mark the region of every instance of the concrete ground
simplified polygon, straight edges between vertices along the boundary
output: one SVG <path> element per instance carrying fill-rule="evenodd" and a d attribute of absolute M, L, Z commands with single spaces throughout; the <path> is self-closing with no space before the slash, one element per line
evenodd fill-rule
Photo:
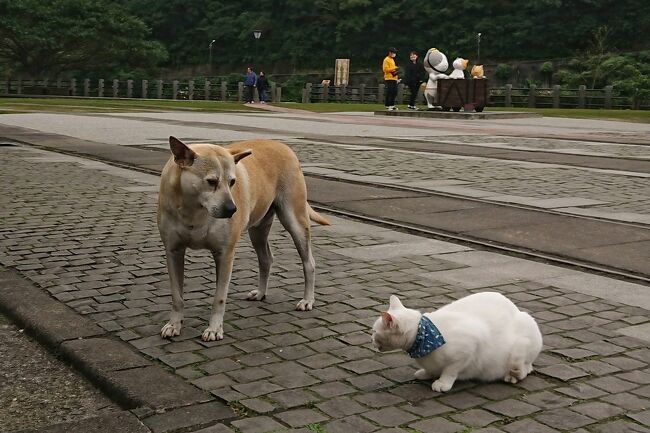
<path fill-rule="evenodd" d="M 650 160 L 648 148 L 635 143 L 649 137 L 648 125 L 554 119 L 521 119 L 483 122 L 382 119 L 355 115 L 131 113 L 122 115 L 5 115 L 0 118 L 0 136 L 26 143 L 0 147 L 3 225 L 0 231 L 0 263 L 77 316 L 98 329 L 87 341 L 128 348 L 133 366 L 99 370 L 94 379 L 108 371 L 104 390 L 127 396 L 121 403 L 151 431 L 254 432 L 279 431 L 350 432 L 650 432 L 650 292 L 643 282 L 646 267 L 613 263 L 614 268 L 635 272 L 641 278 L 625 281 L 577 269 L 400 231 L 330 214 L 332 226 L 313 229 L 314 254 L 318 271 L 316 308 L 310 312 L 292 311 L 302 292 L 302 270 L 290 239 L 276 222 L 271 239 L 275 259 L 268 299 L 257 304 L 243 299 L 257 281 L 256 260 L 246 235 L 239 244 L 227 309 L 224 341 L 205 343 L 198 338 L 206 325 L 214 284 L 213 263 L 206 252 L 190 252 L 186 269 L 186 321 L 182 336 L 167 341 L 157 335 L 170 309 L 168 278 L 155 222 L 157 176 L 88 159 L 88 155 L 115 161 L 130 155 L 137 166 L 154 170 L 160 163 L 168 134 L 191 142 L 209 140 L 223 143 L 244 138 L 267 137 L 284 139 L 297 151 L 307 174 L 313 203 L 341 205 L 334 180 L 369 187 L 364 198 L 355 197 L 355 207 L 333 207 L 386 218 L 385 208 L 395 207 L 389 219 L 407 222 L 421 192 L 447 193 L 458 200 L 454 212 L 476 198 L 495 206 L 498 219 L 523 205 L 538 225 L 543 218 L 586 216 L 627 238 L 615 246 L 635 244 L 625 263 L 647 264 L 650 185 L 642 164 Z M 369 343 L 370 325 L 386 307 L 389 294 L 399 294 L 406 306 L 429 311 L 466 294 L 486 290 L 503 292 L 539 321 L 546 347 L 536 363 L 536 372 L 517 385 L 461 382 L 448 394 L 433 393 L 428 382 L 413 380 L 413 362 L 402 353 L 377 354 Z M 155 394 L 138 398 L 140 378 L 155 368 L 186 386 L 174 402 L 173 386 L 158 387 Z M 84 366 L 103 362 L 75 349 L 83 346 L 77 335 L 56 342 Z M 398 203 L 387 204 L 387 197 L 372 196 L 392 181 L 412 189 L 410 195 L 401 190 Z M 2 302 L 24 308 L 6 283 L 1 286 Z M 549 254 L 557 254 L 547 240 L 530 236 L 530 242 Z M 608 238 L 601 230 L 574 237 L 570 242 Z M 553 159 L 548 163 L 528 161 L 530 154 L 514 154 L 513 150 L 524 150 Z M 583 157 L 568 164 L 558 163 L 557 156 L 563 154 Z M 84 158 L 43 149 L 83 150 Z M 607 168 L 594 168 L 594 156 L 602 157 Z M 617 161 L 639 165 L 618 171 Z M 441 146 L 455 144 L 456 152 Z M 590 249 L 604 245 L 591 241 Z M 552 232 L 555 219 L 546 224 Z"/>

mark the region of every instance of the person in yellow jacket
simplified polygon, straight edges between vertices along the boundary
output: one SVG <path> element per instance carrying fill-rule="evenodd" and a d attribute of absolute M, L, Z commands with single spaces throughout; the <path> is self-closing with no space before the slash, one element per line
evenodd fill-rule
<path fill-rule="evenodd" d="M 396 64 L 394 58 L 396 57 L 397 51 L 394 47 L 388 49 L 388 55 L 384 58 L 382 68 L 385 87 L 385 108 L 390 111 L 398 110 L 395 106 L 395 100 L 397 93 L 398 72 L 399 68 Z"/>

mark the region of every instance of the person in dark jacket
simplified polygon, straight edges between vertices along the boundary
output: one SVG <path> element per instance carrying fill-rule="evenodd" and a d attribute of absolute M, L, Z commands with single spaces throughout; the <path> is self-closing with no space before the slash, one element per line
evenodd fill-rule
<path fill-rule="evenodd" d="M 245 103 L 254 103 L 254 89 L 257 84 L 258 77 L 252 69 L 251 67 L 248 67 L 244 79 L 245 93 L 244 95 Z"/>
<path fill-rule="evenodd" d="M 416 110 L 415 102 L 421 82 L 424 82 L 424 77 L 426 73 L 422 64 L 418 60 L 418 56 L 415 51 L 411 51 L 409 57 L 409 61 L 406 65 L 405 70 L 406 74 L 404 80 L 405 84 L 409 87 L 410 93 L 408 105 L 407 109 Z"/>
<path fill-rule="evenodd" d="M 267 93 L 269 86 L 267 79 L 264 72 L 262 71 L 261 70 L 257 79 L 257 86 L 259 94 L 260 103 L 265 104 L 267 100 Z"/>

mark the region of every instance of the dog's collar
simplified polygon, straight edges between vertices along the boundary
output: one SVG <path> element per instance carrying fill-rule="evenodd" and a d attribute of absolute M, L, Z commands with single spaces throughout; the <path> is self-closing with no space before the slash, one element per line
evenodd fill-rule
<path fill-rule="evenodd" d="M 428 56 L 426 56 L 426 61 L 430 68 L 437 72 L 441 74 L 443 74 L 447 71 L 442 71 L 438 69 L 432 65 L 428 58 Z"/>
<path fill-rule="evenodd" d="M 444 338 L 436 326 L 432 323 L 430 319 L 423 315 L 422 316 L 418 325 L 418 329 L 415 340 L 411 347 L 407 351 L 407 352 L 411 358 L 420 358 L 429 354 L 446 343 L 445 342 Z"/>

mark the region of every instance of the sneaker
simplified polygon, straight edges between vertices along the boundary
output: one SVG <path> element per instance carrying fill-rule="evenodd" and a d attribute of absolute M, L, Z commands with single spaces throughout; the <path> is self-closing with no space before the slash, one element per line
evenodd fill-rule
<path fill-rule="evenodd" d="M 386 110 L 389 111 L 394 111 L 395 109 L 395 107 L 394 107 L 388 106 L 390 107 L 386 107 Z"/>
<path fill-rule="evenodd" d="M 399 108 L 394 106 L 391 106 L 392 110 L 395 111 L 399 110 Z"/>

